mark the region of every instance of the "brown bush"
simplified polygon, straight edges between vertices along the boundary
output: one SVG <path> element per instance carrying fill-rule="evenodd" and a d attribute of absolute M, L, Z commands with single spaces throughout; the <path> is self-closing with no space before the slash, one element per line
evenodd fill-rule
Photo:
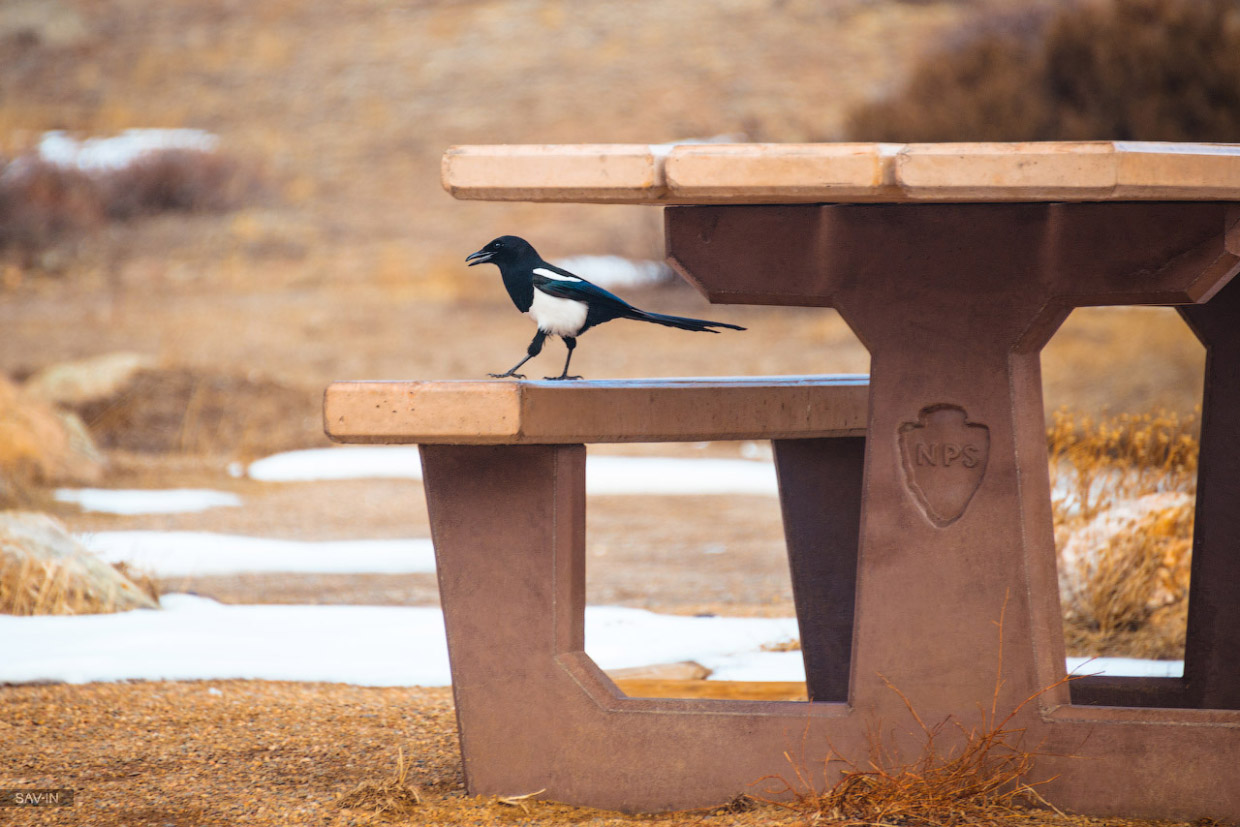
<path fill-rule="evenodd" d="M 167 212 L 222 212 L 239 206 L 254 194 L 256 183 L 255 175 L 232 158 L 214 153 L 188 149 L 166 149 L 145 154 L 131 164 L 101 176 L 100 184 L 107 217 L 116 220 L 124 220 Z"/>
<path fill-rule="evenodd" d="M 961 45 L 927 56 L 914 70 L 912 80 L 892 97 L 862 107 L 852 113 L 848 128 L 852 139 L 902 142 L 976 140 L 991 141 L 1102 139 L 1231 142 L 1240 140 L 1240 0 L 1100 0 L 1073 4 L 1055 12 L 994 19 Z"/>
<path fill-rule="evenodd" d="M 95 181 L 79 170 L 60 167 L 33 157 L 21 157 L 0 168 L 0 249 L 11 248 L 29 252 L 43 248 L 60 238 L 100 226 L 105 221 L 105 209 L 101 193 Z"/>
<path fill-rule="evenodd" d="M 41 495 L 40 489 L 56 484 L 87 484 L 97 482 L 103 474 L 103 463 L 87 436 L 79 432 L 81 424 L 63 415 L 52 406 L 27 394 L 0 375 L 0 509 L 35 504 Z"/>
<path fill-rule="evenodd" d="M 1059 558 L 1060 591 L 1067 649 L 1073 655 L 1181 658 L 1184 650 L 1199 446 L 1197 417 L 1160 411 L 1138 416 L 1126 415 L 1097 419 L 1058 411 L 1048 432 L 1050 469 L 1054 492 L 1052 505 Z"/>
<path fill-rule="evenodd" d="M 124 167 L 100 172 L 89 172 L 50 163 L 34 155 L 22 156 L 0 167 L 0 250 L 11 249 L 30 255 L 81 233 L 101 227 L 107 220 L 123 221 L 170 212 L 220 212 L 233 209 L 257 197 L 262 188 L 262 177 L 256 168 L 226 155 L 190 149 L 167 149 L 148 152 Z"/>
<path fill-rule="evenodd" d="M 143 369 L 112 396 L 88 402 L 74 407 L 101 447 L 139 452 L 172 452 L 202 455 L 256 456 L 269 452 L 325 444 L 320 417 L 321 389 L 301 390 L 270 380 L 235 375 L 203 373 L 187 369 Z"/>

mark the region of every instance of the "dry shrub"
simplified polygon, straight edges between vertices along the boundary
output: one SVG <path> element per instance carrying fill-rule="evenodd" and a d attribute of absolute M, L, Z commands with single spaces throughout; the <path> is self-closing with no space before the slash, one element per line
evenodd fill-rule
<path fill-rule="evenodd" d="M 320 412 L 321 391 L 305 391 L 259 377 L 204 373 L 188 369 L 149 369 L 138 371 L 129 382 L 111 397 L 91 401 L 75 408 L 102 447 L 139 452 L 176 452 L 197 455 L 251 456 L 324 443 Z"/>
<path fill-rule="evenodd" d="M 1185 638 L 1198 453 L 1197 419 L 1164 412 L 1136 416 L 1126 415 L 1097 420 L 1058 411 L 1048 432 L 1056 539 L 1059 553 L 1060 591 L 1067 645 L 1070 654 L 1168 658 L 1182 657 Z"/>
<path fill-rule="evenodd" d="M 114 569 L 122 576 L 127 579 L 139 589 L 157 603 L 163 591 L 160 586 L 159 581 L 150 571 L 133 566 L 123 561 L 119 561 L 111 564 Z"/>
<path fill-rule="evenodd" d="M 422 798 L 417 788 L 407 782 L 408 769 L 403 758 L 403 749 L 398 749 L 398 760 L 395 774 L 386 780 L 378 782 L 370 781 L 361 782 L 352 790 L 338 796 L 335 803 L 339 808 L 364 810 L 387 816 L 411 816 L 422 803 Z"/>
<path fill-rule="evenodd" d="M 1240 4 L 1235 0 L 1099 0 L 1021 15 L 994 18 L 962 45 L 925 57 L 914 70 L 911 81 L 892 97 L 863 106 L 852 113 L 848 129 L 852 139 L 906 142 L 929 141 L 994 141 L 1103 139 L 1230 142 L 1240 140 Z"/>
<path fill-rule="evenodd" d="M 15 558 L 0 553 L 0 614 L 25 616 L 36 615 L 69 615 L 111 613 L 132 608 L 118 590 L 99 590 L 81 578 L 74 560 L 43 560 L 31 558 Z M 135 572 L 122 563 L 112 566 L 158 604 L 160 591 L 154 578 L 145 572 Z"/>
<path fill-rule="evenodd" d="M 1056 526 L 1076 520 L 1088 521 L 1120 500 L 1167 491 L 1195 494 L 1199 446 L 1199 423 L 1196 415 L 1181 416 L 1173 412 L 1160 410 L 1140 415 L 1124 414 L 1096 419 L 1061 409 L 1052 413 L 1052 422 L 1047 432 L 1052 488 L 1057 494 L 1054 501 Z"/>
<path fill-rule="evenodd" d="M 37 500 L 38 489 L 52 484 L 97 482 L 102 475 L 103 465 L 86 435 L 76 432 L 75 423 L 62 415 L 50 405 L 27 394 L 0 375 L 0 508 L 31 504 Z"/>
<path fill-rule="evenodd" d="M 186 149 L 167 149 L 146 153 L 131 164 L 101 176 L 100 183 L 107 216 L 114 220 L 126 220 L 168 212 L 224 212 L 240 206 L 254 196 L 258 187 L 256 173 L 232 158 L 217 153 Z"/>
<path fill-rule="evenodd" d="M 37 155 L 24 155 L 0 167 L 0 250 L 11 249 L 28 258 L 35 253 L 113 221 L 129 220 L 170 212 L 221 212 L 234 209 L 255 198 L 263 189 L 263 177 L 256 167 L 219 153 L 185 149 L 161 149 L 145 153 L 132 163 L 116 169 L 96 172 L 64 167 L 40 159 Z"/>
<path fill-rule="evenodd" d="M 792 797 L 788 806 L 813 823 L 826 822 L 843 827 L 913 824 L 931 827 L 1000 827 L 1027 816 L 1031 808 L 1048 804 L 1026 779 L 1033 770 L 1037 752 L 1024 747 L 1025 729 L 1014 724 L 1024 710 L 1044 694 L 1071 680 L 1071 676 L 1035 693 L 1004 714 L 998 708 L 1002 685 L 1002 647 L 1004 622 L 1002 613 L 997 625 L 1001 645 L 990 709 L 980 709 L 980 723 L 971 727 L 953 714 L 934 726 L 926 723 L 907 696 L 884 677 L 885 686 L 898 695 L 923 738 L 919 756 L 910 762 L 901 759 L 896 749 L 884 743 L 879 725 L 869 729 L 870 757 L 865 767 L 831 750 L 823 766 L 824 777 L 838 764 L 844 765 L 840 779 L 823 792 L 818 792 L 811 773 L 785 753 L 794 770 L 795 782 L 777 777 L 778 786 L 769 792 Z"/>
<path fill-rule="evenodd" d="M 105 220 L 105 207 L 97 182 L 80 170 L 63 168 L 32 157 L 23 157 L 0 167 L 0 249 L 15 249 L 25 254 L 42 249 L 63 238 L 99 227 Z"/>

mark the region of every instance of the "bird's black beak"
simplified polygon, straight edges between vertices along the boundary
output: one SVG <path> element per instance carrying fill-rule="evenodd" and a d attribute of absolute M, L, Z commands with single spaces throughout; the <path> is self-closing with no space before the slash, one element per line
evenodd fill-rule
<path fill-rule="evenodd" d="M 480 250 L 467 256 L 465 260 L 468 262 L 471 267 L 477 264 L 485 263 L 491 260 L 493 253 L 484 250 Z"/>

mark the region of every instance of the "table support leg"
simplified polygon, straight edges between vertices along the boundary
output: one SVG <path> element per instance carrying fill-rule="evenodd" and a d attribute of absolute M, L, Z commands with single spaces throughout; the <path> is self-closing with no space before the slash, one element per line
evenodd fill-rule
<path fill-rule="evenodd" d="M 1207 349 L 1207 357 L 1191 572 L 1185 672 L 1189 707 L 1240 710 L 1240 380 L 1240 281 L 1233 281 L 1207 304 L 1181 308 L 1180 312 Z"/>
<path fill-rule="evenodd" d="M 773 445 L 780 486 L 781 508 L 805 668 L 809 700 L 845 702 L 848 698 L 854 616 L 862 479 L 865 438 L 773 440 Z"/>
<path fill-rule="evenodd" d="M 1233 377 L 1240 355 L 1240 285 L 1220 288 L 1240 270 L 1240 222 L 1233 204 L 1116 203 L 1112 204 L 795 205 L 669 208 L 666 213 L 669 259 L 714 302 L 832 306 L 838 310 L 871 354 L 870 418 L 867 428 L 849 703 L 852 716 L 832 737 L 867 719 L 904 755 L 917 755 L 920 731 L 909 724 L 905 700 L 930 727 L 951 719 L 962 726 L 987 725 L 986 710 L 1023 710 L 1010 722 L 1039 753 L 1036 776 L 1051 780 L 1040 790 L 1059 806 L 1098 814 L 1240 818 L 1240 579 L 1240 507 L 1240 385 Z M 1185 686 L 1119 680 L 1093 683 L 1078 693 L 1061 684 L 1064 667 L 1038 353 L 1072 307 L 1105 304 L 1193 304 L 1183 311 L 1209 352 Z"/>

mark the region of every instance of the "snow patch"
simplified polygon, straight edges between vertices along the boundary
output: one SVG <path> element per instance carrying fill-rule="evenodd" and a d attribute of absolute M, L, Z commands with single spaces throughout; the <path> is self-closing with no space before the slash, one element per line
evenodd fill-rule
<path fill-rule="evenodd" d="M 216 135 L 198 129 L 128 129 L 119 135 L 111 137 L 96 137 L 79 140 L 60 130 L 50 131 L 42 136 L 37 149 L 40 160 L 62 167 L 76 168 L 85 172 L 102 172 L 120 169 L 132 164 L 144 155 L 157 151 L 178 149 L 214 152 L 220 141 Z"/>
<path fill-rule="evenodd" d="M 108 563 L 124 562 L 161 578 L 263 572 L 318 573 L 332 574 L 361 573 L 401 574 L 410 573 L 433 573 L 435 569 L 433 546 L 429 539 L 356 540 L 314 542 L 259 538 L 200 532 L 114 531 L 79 535 L 77 540 Z"/>
<path fill-rule="evenodd" d="M 443 618 L 439 609 L 430 607 L 227 605 L 193 595 L 173 594 L 162 597 L 163 611 L 140 610 L 108 615 L 0 617 L 0 639 L 13 642 L 0 662 L 0 683 L 147 680 L 247 679 L 336 682 L 368 686 L 442 686 L 451 683 Z M 796 629 L 795 619 L 681 617 L 619 607 L 586 607 L 585 634 L 591 656 L 604 670 L 692 659 L 714 670 L 713 680 L 804 680 L 800 652 L 762 652 L 761 645 L 785 641 Z M 1182 663 L 1110 658 L 1093 659 L 1071 658 L 1067 668 L 1077 673 L 1174 677 L 1182 674 Z"/>
<path fill-rule="evenodd" d="M 749 460 L 598 456 L 587 457 L 587 493 L 595 495 L 678 495 L 743 494 L 773 496 L 779 494 L 774 463 Z M 421 466 L 416 447 L 406 446 L 355 447 L 315 449 L 282 453 L 252 463 L 249 467 L 250 478 L 263 481 L 283 482 L 364 478 L 392 478 L 421 479 Z"/>
<path fill-rule="evenodd" d="M 315 606 L 228 606 L 201 597 L 174 594 L 162 597 L 163 611 L 136 611 L 107 615 L 13 617 L 0 615 L 0 639 L 18 642 L 0 663 L 0 682 L 62 681 L 70 683 L 140 679 L 155 680 L 244 679 L 339 682 L 367 686 L 442 686 L 451 683 L 443 619 L 439 609 L 430 607 Z M 751 649 L 783 637 L 794 620 L 677 617 L 615 607 L 587 607 L 585 632 L 595 661 L 604 669 L 692 658 L 714 668 L 726 669 L 735 658 L 740 675 Z M 634 643 L 635 636 L 653 633 L 664 642 Z"/>
<path fill-rule="evenodd" d="M 416 446 L 387 446 L 371 447 L 350 447 L 311 449 L 286 452 L 255 461 L 248 466 L 248 474 L 252 479 L 269 482 L 294 482 L 328 480 L 381 478 L 401 478 L 418 480 L 422 478 L 420 456 Z"/>
<path fill-rule="evenodd" d="M 146 514 L 165 514 L 199 512 L 216 507 L 233 507 L 242 505 L 242 499 L 234 493 L 205 489 L 180 489 L 158 490 L 85 488 L 81 489 L 57 489 L 54 493 L 54 499 L 60 502 L 75 503 L 84 511 L 129 515 Z"/>

